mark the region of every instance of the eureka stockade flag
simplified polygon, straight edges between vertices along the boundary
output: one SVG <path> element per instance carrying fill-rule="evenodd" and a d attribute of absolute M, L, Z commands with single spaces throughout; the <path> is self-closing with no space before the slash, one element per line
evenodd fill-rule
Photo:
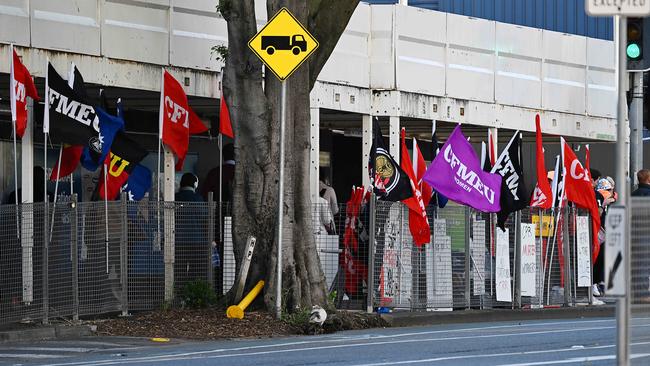
<path fill-rule="evenodd" d="M 452 200 L 469 206 L 484 212 L 498 212 L 500 208 L 500 196 L 501 176 L 484 172 L 480 166 L 480 162 L 472 147 L 463 134 L 459 125 L 454 130 L 424 175 L 425 182 L 429 183 L 433 189 Z"/>

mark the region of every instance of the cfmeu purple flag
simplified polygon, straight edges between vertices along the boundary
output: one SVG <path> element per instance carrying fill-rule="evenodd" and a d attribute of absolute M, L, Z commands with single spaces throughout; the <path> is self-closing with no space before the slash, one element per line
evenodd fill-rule
<path fill-rule="evenodd" d="M 423 179 L 434 189 L 450 199 L 484 212 L 496 212 L 500 211 L 501 176 L 483 171 L 478 158 L 472 147 L 458 126 L 453 132 L 425 173 Z"/>

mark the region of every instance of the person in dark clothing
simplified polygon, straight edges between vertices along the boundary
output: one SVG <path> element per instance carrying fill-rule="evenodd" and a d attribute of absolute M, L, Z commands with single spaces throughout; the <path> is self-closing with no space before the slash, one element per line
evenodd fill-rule
<path fill-rule="evenodd" d="M 207 272 L 207 260 L 206 256 L 209 252 L 210 246 L 207 235 L 208 230 L 207 211 L 203 198 L 196 191 L 198 184 L 198 178 L 193 173 L 185 173 L 181 178 L 179 191 L 175 195 L 176 206 L 175 213 L 175 254 L 176 290 L 181 291 L 190 281 L 204 279 Z"/>
<path fill-rule="evenodd" d="M 34 166 L 33 169 L 33 202 L 44 202 L 45 195 L 44 178 L 45 180 L 43 167 L 38 166 Z M 16 191 L 12 191 L 9 195 L 4 198 L 3 204 L 16 204 Z M 22 189 L 18 189 L 17 193 L 18 197 L 18 203 L 22 203 Z M 53 198 L 53 194 L 49 191 L 47 192 L 48 198 L 48 202 L 52 202 Z"/>
<path fill-rule="evenodd" d="M 632 192 L 631 196 L 636 197 L 650 197 L 650 170 L 646 169 L 641 169 L 637 174 L 638 184 L 637 189 Z"/>
<path fill-rule="evenodd" d="M 235 171 L 234 148 L 233 144 L 228 144 L 224 146 L 223 153 L 223 174 L 222 179 L 223 183 L 222 202 L 232 202 L 233 196 L 233 183 Z M 219 177 L 220 167 L 215 167 L 209 171 L 201 188 L 201 193 L 204 199 L 207 201 L 209 192 L 213 192 L 213 201 L 219 201 L 219 192 L 220 186 Z"/>
<path fill-rule="evenodd" d="M 189 173 L 185 173 L 181 179 L 179 191 L 175 195 L 175 201 L 180 202 L 204 202 L 203 198 L 196 191 L 198 184 L 198 179 L 195 174 Z"/>

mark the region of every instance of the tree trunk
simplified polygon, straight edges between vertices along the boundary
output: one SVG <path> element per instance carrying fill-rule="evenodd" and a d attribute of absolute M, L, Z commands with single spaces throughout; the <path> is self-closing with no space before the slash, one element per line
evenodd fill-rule
<path fill-rule="evenodd" d="M 270 71 L 262 79 L 262 62 L 248 49 L 248 42 L 257 32 L 253 0 L 220 0 L 220 10 L 228 24 L 228 51 L 223 81 L 223 89 L 233 123 L 236 167 L 235 172 L 233 206 L 233 237 L 238 269 L 247 237 L 251 235 L 258 238 L 247 282 L 247 289 L 259 280 L 265 280 L 264 301 L 268 310 L 275 310 L 277 247 L 277 213 L 278 209 L 280 109 L 281 84 Z M 313 234 L 309 181 L 310 119 L 310 91 L 320 70 L 337 42 L 359 0 L 310 0 L 267 0 L 269 18 L 285 5 L 303 25 L 318 24 L 314 31 L 319 38 L 323 51 L 319 50 L 286 81 L 285 170 L 282 282 L 283 307 L 289 312 L 316 304 L 326 306 L 327 292 L 325 278 L 321 268 Z M 348 18 L 321 19 L 319 14 L 328 17 L 340 11 Z M 324 27 L 320 24 L 327 24 L 336 19 L 337 25 Z"/>

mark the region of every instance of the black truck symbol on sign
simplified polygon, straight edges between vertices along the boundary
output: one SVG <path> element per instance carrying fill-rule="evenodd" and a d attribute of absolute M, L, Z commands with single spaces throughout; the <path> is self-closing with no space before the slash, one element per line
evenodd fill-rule
<path fill-rule="evenodd" d="M 273 55 L 276 50 L 291 50 L 294 55 L 297 55 L 301 52 L 306 52 L 307 48 L 307 44 L 305 40 L 303 35 L 295 35 L 291 36 L 262 36 L 261 43 L 262 41 L 262 49 L 266 51 L 269 55 Z"/>

